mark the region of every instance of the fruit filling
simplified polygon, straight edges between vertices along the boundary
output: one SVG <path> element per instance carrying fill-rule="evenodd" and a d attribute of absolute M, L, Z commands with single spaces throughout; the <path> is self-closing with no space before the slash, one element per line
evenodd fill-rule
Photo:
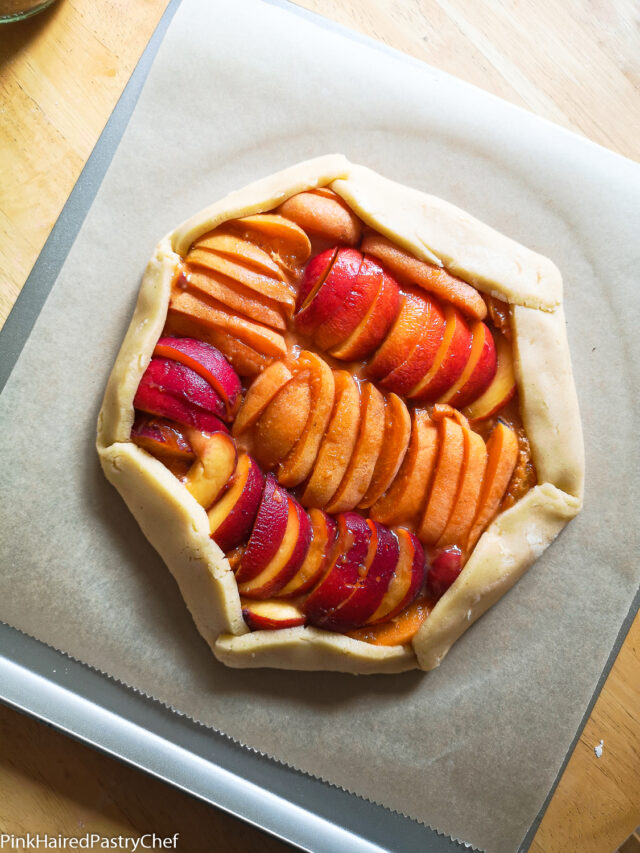
<path fill-rule="evenodd" d="M 234 571 L 246 623 L 252 631 L 310 625 L 380 645 L 407 645 L 437 602 L 456 581 L 482 533 L 499 512 L 513 505 L 537 482 L 528 441 L 520 419 L 513 364 L 509 306 L 446 271 L 416 257 L 368 227 L 327 187 L 294 195 L 274 211 L 229 221 L 196 239 L 175 273 L 165 328 L 137 390 L 131 440 L 165 464 L 207 511 L 211 535 Z"/>

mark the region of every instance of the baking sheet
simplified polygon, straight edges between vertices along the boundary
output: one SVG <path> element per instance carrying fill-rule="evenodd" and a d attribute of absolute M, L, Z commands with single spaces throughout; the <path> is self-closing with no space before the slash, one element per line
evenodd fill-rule
<path fill-rule="evenodd" d="M 8 473 L 1 529 L 13 532 L 1 546 L 0 617 L 257 748 L 489 850 L 513 850 L 535 816 L 558 770 L 638 584 L 634 510 L 638 480 L 631 425 L 637 404 L 627 389 L 638 386 L 638 360 L 630 344 L 637 299 L 630 290 L 639 193 L 638 167 L 441 74 L 313 27 L 296 15 L 250 2 L 238 6 L 185 2 L 174 21 L 101 192 L 0 401 L 2 456 Z M 197 637 L 170 577 L 101 476 L 90 449 L 102 387 L 126 325 L 139 276 L 156 239 L 187 215 L 230 189 L 297 160 L 336 149 L 396 179 L 444 196 L 554 259 L 565 273 L 570 341 L 585 424 L 589 479 L 585 512 L 507 598 L 467 634 L 436 673 L 356 679 L 347 676 L 227 671 L 218 665 Z M 608 486 L 612 479 L 629 483 L 628 496 L 616 506 Z M 616 412 L 616 438 L 612 439 L 609 412 Z"/>

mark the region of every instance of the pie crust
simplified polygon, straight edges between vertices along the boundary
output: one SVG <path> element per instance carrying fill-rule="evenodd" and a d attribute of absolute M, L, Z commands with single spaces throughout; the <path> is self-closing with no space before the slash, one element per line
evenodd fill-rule
<path fill-rule="evenodd" d="M 582 507 L 584 468 L 582 433 L 565 328 L 561 274 L 550 260 L 522 246 L 445 201 L 391 181 L 338 155 L 328 155 L 295 165 L 232 193 L 189 219 L 159 241 L 145 271 L 135 311 L 106 388 L 98 423 L 97 448 L 105 475 L 119 491 L 145 534 L 172 572 L 200 633 L 220 661 L 232 667 L 269 667 L 304 670 L 334 670 L 358 674 L 398 672 L 415 668 L 427 670 L 437 667 L 454 641 L 514 584 Z M 413 639 L 412 646 L 378 646 L 312 627 L 250 632 L 243 619 L 236 580 L 222 551 L 210 537 L 206 511 L 162 463 L 130 441 L 135 393 L 165 323 L 175 268 L 194 240 L 226 220 L 270 211 L 295 194 L 318 186 L 330 186 L 365 223 L 419 258 L 442 267 L 484 292 L 510 303 L 514 361 L 522 421 L 529 439 L 539 483 L 512 507 L 498 515 L 481 536 L 461 574 L 440 599 Z"/>

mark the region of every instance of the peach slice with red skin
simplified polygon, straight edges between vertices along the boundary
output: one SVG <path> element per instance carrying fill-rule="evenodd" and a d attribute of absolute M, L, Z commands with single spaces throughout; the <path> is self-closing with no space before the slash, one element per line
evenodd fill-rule
<path fill-rule="evenodd" d="M 396 567 L 388 587 L 378 607 L 366 621 L 366 625 L 373 625 L 385 622 L 392 619 L 413 602 L 419 593 L 424 583 L 426 570 L 424 550 L 417 536 L 404 528 L 399 528 L 395 530 L 399 546 L 399 553 Z"/>
<path fill-rule="evenodd" d="M 187 473 L 184 485 L 190 493 L 202 506 L 206 508 L 213 504 L 220 496 L 227 486 L 236 469 L 237 461 L 237 453 L 235 442 L 227 433 L 219 432 L 208 435 L 192 428 L 187 428 L 189 441 L 196 453 L 197 458 Z"/>
<path fill-rule="evenodd" d="M 501 501 L 506 491 L 518 459 L 518 439 L 516 433 L 500 421 L 492 432 L 486 444 L 487 454 L 486 470 L 478 503 L 478 507 L 466 545 L 466 552 L 470 553 L 484 529 L 493 518 L 498 510 Z"/>
<path fill-rule="evenodd" d="M 309 234 L 321 236 L 344 245 L 352 246 L 358 244 L 362 231 L 362 225 L 360 221 L 336 194 L 331 197 L 324 193 L 308 192 L 302 192 L 291 197 L 278 208 L 278 213 L 296 223 Z"/>
<path fill-rule="evenodd" d="M 284 362 L 277 361 L 268 366 L 253 382 L 247 392 L 232 427 L 232 434 L 237 437 L 252 427 L 278 392 L 292 377 L 291 372 Z"/>
<path fill-rule="evenodd" d="M 454 305 L 471 318 L 480 320 L 484 319 L 487 313 L 486 305 L 482 297 L 473 286 L 450 274 L 444 269 L 418 259 L 386 238 L 374 233 L 368 233 L 361 244 L 362 251 L 370 254 L 379 259 L 383 266 L 404 282 L 419 286 Z"/>
<path fill-rule="evenodd" d="M 214 347 L 202 341 L 192 338 L 184 338 L 163 336 L 158 341 L 154 349 L 154 355 L 171 359 L 180 363 L 193 370 L 209 383 L 221 397 L 225 404 L 227 419 L 232 420 L 236 414 L 241 402 L 242 390 L 238 376 L 222 353 Z"/>
<path fill-rule="evenodd" d="M 259 418 L 254 428 L 252 447 L 255 455 L 264 468 L 271 469 L 289 454 L 300 438 L 310 417 L 312 397 L 308 371 L 301 371 L 278 391 Z"/>
<path fill-rule="evenodd" d="M 371 482 L 376 463 L 381 451 L 385 428 L 385 401 L 381 394 L 372 383 L 366 382 L 361 385 L 360 404 L 360 424 L 355 446 L 343 478 L 337 490 L 325 508 L 328 512 L 335 513 L 355 508 L 364 496 Z"/>
<path fill-rule="evenodd" d="M 287 602 L 276 599 L 270 600 L 257 600 L 241 599 L 242 615 L 250 630 L 275 630 L 303 626 L 306 622 L 306 614 L 292 602 Z"/>
<path fill-rule="evenodd" d="M 169 359 L 153 357 L 141 379 L 134 398 L 134 407 L 149 414 L 168 418 L 186 426 L 193 426 L 205 432 L 227 431 L 227 427 L 219 417 L 224 414 L 225 408 L 223 400 L 205 380 L 189 368 Z"/>
<path fill-rule="evenodd" d="M 459 409 L 483 394 L 493 380 L 497 369 L 496 348 L 491 332 L 485 323 L 478 321 L 471 328 L 472 341 L 468 359 L 461 375 L 452 387 L 439 398 L 438 402 L 447 403 Z"/>
<path fill-rule="evenodd" d="M 316 583 L 325 571 L 333 551 L 337 535 L 337 525 L 333 518 L 321 510 L 313 508 L 308 512 L 312 527 L 312 535 L 311 542 L 304 561 L 299 569 L 291 579 L 277 594 L 281 597 L 294 597 L 309 591 Z"/>
<path fill-rule="evenodd" d="M 516 392 L 516 383 L 514 371 L 511 344 L 501 333 L 494 333 L 496 350 L 497 366 L 493 379 L 483 394 L 464 407 L 463 412 L 471 422 L 477 422 L 492 416 L 510 401 Z"/>
<path fill-rule="evenodd" d="M 301 436 L 293 449 L 277 468 L 278 480 L 286 487 L 295 487 L 304 481 L 310 474 L 314 464 L 333 409 L 335 386 L 333 374 L 326 362 L 314 353 L 307 351 L 301 351 L 297 364 L 292 368 L 294 373 L 305 370 L 309 370 L 312 400 L 311 412 Z"/>
<path fill-rule="evenodd" d="M 426 544 L 434 544 L 444 532 L 456 499 L 461 478 L 464 456 L 464 439 L 463 428 L 451 418 L 445 417 L 438 422 L 439 436 L 439 447 L 434 476 L 425 510 L 418 531 L 419 539 Z"/>
<path fill-rule="evenodd" d="M 435 555 L 430 564 L 426 578 L 426 585 L 427 591 L 436 601 L 440 598 L 454 582 L 457 578 L 462 570 L 462 555 L 460 549 L 456 547 L 452 547 L 441 551 Z"/>
<path fill-rule="evenodd" d="M 373 472 L 370 484 L 358 506 L 362 509 L 368 509 L 384 494 L 391 485 L 401 465 L 408 448 L 411 434 L 411 419 L 405 403 L 396 394 L 390 394 L 386 400 L 385 421 L 385 426 L 382 444 Z"/>
<path fill-rule="evenodd" d="M 346 472 L 353 454 L 358 436 L 360 421 L 360 387 L 348 371 L 338 370 L 333 372 L 335 387 L 335 402 L 333 411 L 324 436 L 320 444 L 312 472 L 306 484 L 301 498 L 306 507 L 324 507 L 336 492 Z"/>
<path fill-rule="evenodd" d="M 348 636 L 361 641 L 384 646 L 408 645 L 432 610 L 435 603 L 432 599 L 426 596 L 421 596 L 409 606 L 396 616 L 382 624 L 368 626 L 348 632 Z"/>
<path fill-rule="evenodd" d="M 445 308 L 445 326 L 444 333 L 432 366 L 422 379 L 406 393 L 409 398 L 421 401 L 434 401 L 454 385 L 462 373 L 468 361 L 471 345 L 471 333 L 467 324 L 458 309 L 448 304 Z"/>
<path fill-rule="evenodd" d="M 316 625 L 322 623 L 326 616 L 343 602 L 351 593 L 361 576 L 362 567 L 366 560 L 372 536 L 372 530 L 363 517 L 355 512 L 342 513 L 337 517 L 338 533 L 336 544 L 328 568 L 320 581 L 307 598 L 304 607 L 310 622 Z"/>
<path fill-rule="evenodd" d="M 368 519 L 367 523 L 373 532 L 368 551 L 373 555 L 365 561 L 366 574 L 358 579 L 353 590 L 347 599 L 327 615 L 322 622 L 322 626 L 330 630 L 344 632 L 362 626 L 379 606 L 388 588 L 398 563 L 399 553 L 398 538 L 385 526 Z"/>
<path fill-rule="evenodd" d="M 137 413 L 131 432 L 131 438 L 134 443 L 159 458 L 190 463 L 196 458 L 194 451 L 184 434 L 177 424 L 159 417 L 151 416 L 145 413 Z"/>
<path fill-rule="evenodd" d="M 279 305 L 266 297 L 249 290 L 242 285 L 212 271 L 203 272 L 193 271 L 186 274 L 182 274 L 176 282 L 176 290 L 183 290 L 191 289 L 227 307 L 232 311 L 270 327 L 282 331 L 287 327 Z"/>
<path fill-rule="evenodd" d="M 296 327 L 303 334 L 312 336 L 317 344 L 323 349 L 329 349 L 328 341 L 333 341 L 335 336 L 331 324 L 335 316 L 340 313 L 354 285 L 363 261 L 362 254 L 354 249 L 342 248 L 328 250 L 316 256 L 306 268 L 298 300 L 299 310 L 295 317 Z M 324 327 L 324 334 L 318 334 Z M 337 342 L 343 339 L 339 337 Z"/>
<path fill-rule="evenodd" d="M 276 555 L 281 546 L 290 517 L 289 498 L 272 474 L 267 474 L 261 499 L 252 530 L 236 574 L 236 580 L 240 583 L 251 580 L 261 573 Z"/>
<path fill-rule="evenodd" d="M 367 263 L 366 274 L 380 280 L 380 286 L 374 298 L 368 311 L 354 330 L 345 341 L 330 350 L 330 354 L 341 360 L 359 360 L 367 357 L 379 347 L 396 318 L 399 310 L 400 300 L 400 291 L 395 279 L 385 272 L 371 259 L 365 257 L 363 264 Z"/>
<path fill-rule="evenodd" d="M 464 455 L 461 479 L 453 508 L 444 530 L 436 543 L 436 547 L 441 548 L 452 545 L 465 543 L 470 532 L 472 524 L 476 514 L 487 463 L 487 449 L 484 441 L 480 435 L 463 426 L 464 444 Z"/>
<path fill-rule="evenodd" d="M 269 598 L 276 595 L 292 578 L 297 573 L 304 561 L 311 542 L 312 530 L 309 516 L 296 500 L 288 496 L 288 518 L 286 528 L 277 552 L 263 569 L 255 576 L 250 579 L 238 582 L 238 589 L 241 595 L 251 598 Z"/>
<path fill-rule="evenodd" d="M 376 520 L 389 525 L 400 524 L 413 527 L 419 520 L 425 502 L 435 465 L 438 445 L 438 429 L 425 410 L 414 409 L 409 446 L 399 471 L 390 488 L 370 509 L 370 516 Z"/>
<path fill-rule="evenodd" d="M 265 484 L 265 478 L 256 461 L 246 453 L 240 453 L 235 472 L 229 486 L 220 499 L 209 508 L 208 515 L 211 536 L 224 552 L 228 553 L 245 541 L 253 527 Z"/>
<path fill-rule="evenodd" d="M 425 299 L 424 311 L 421 320 L 420 332 L 415 346 L 408 355 L 407 358 L 381 380 L 381 385 L 401 395 L 406 395 L 415 385 L 430 370 L 434 363 L 445 332 L 445 313 L 438 303 L 433 299 Z"/>

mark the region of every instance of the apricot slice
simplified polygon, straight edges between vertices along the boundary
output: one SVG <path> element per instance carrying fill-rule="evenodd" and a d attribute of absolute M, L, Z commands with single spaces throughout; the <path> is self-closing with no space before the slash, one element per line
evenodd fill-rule
<path fill-rule="evenodd" d="M 375 466 L 381 450 L 385 428 L 385 404 L 383 396 L 371 382 L 364 382 L 361 388 L 360 411 L 360 426 L 354 450 L 343 478 L 335 494 L 326 508 L 328 512 L 335 513 L 352 509 L 361 501 L 370 484 Z"/>
<path fill-rule="evenodd" d="M 425 374 L 430 370 L 434 363 L 445 332 L 445 313 L 438 303 L 433 299 L 425 299 L 423 312 L 420 322 L 420 331 L 415 345 L 403 362 L 382 379 L 381 383 L 384 387 L 405 396 Z"/>
<path fill-rule="evenodd" d="M 453 509 L 444 530 L 436 543 L 437 548 L 443 548 L 450 545 L 463 545 L 467 540 L 477 510 L 487 462 L 487 451 L 485 443 L 481 436 L 467 428 L 463 428 L 464 442 L 464 457 L 461 482 Z"/>
<path fill-rule="evenodd" d="M 280 280 L 256 271 L 250 267 L 222 255 L 199 249 L 194 249 L 188 255 L 189 264 L 206 268 L 237 281 L 244 286 L 273 300 L 293 308 L 295 304 L 295 296 L 291 287 Z"/>
<path fill-rule="evenodd" d="M 210 344 L 220 350 L 240 376 L 253 376 L 259 373 L 270 363 L 271 359 L 263 354 L 256 351 L 245 343 L 215 327 L 210 326 L 187 311 L 182 311 L 170 306 L 164 331 L 168 335 L 182 335 L 197 338 Z"/>
<path fill-rule="evenodd" d="M 471 333 L 459 310 L 448 304 L 445 308 L 445 324 L 444 333 L 437 351 L 434 362 L 429 370 L 424 376 L 407 394 L 408 398 L 428 401 L 437 399 L 441 394 L 453 386 L 462 373 L 468 361 L 471 344 Z"/>
<path fill-rule="evenodd" d="M 191 315 L 210 327 L 217 329 L 237 338 L 250 346 L 257 352 L 270 357 L 280 357 L 286 355 L 287 349 L 284 337 L 279 333 L 260 324 L 230 312 L 221 305 L 212 304 L 199 297 L 187 292 L 175 292 L 172 296 L 170 302 L 170 308 Z"/>
<path fill-rule="evenodd" d="M 236 416 L 232 429 L 233 436 L 238 436 L 253 426 L 267 406 L 278 392 L 292 377 L 291 372 L 283 361 L 276 361 L 269 365 L 252 383 Z"/>
<path fill-rule="evenodd" d="M 452 511 L 461 477 L 464 454 L 464 437 L 462 427 L 451 418 L 444 418 L 439 423 L 439 451 L 432 485 L 426 507 L 418 532 L 419 539 L 426 544 L 434 544 L 444 531 Z"/>
<path fill-rule="evenodd" d="M 238 237 L 220 230 L 216 230 L 195 241 L 192 248 L 213 251 L 225 256 L 238 259 L 245 264 L 254 268 L 259 272 L 272 276 L 284 282 L 287 280 L 281 269 L 268 253 L 251 241 L 242 239 Z M 189 254 L 185 260 L 189 261 Z"/>
<path fill-rule="evenodd" d="M 388 646 L 409 644 L 433 608 L 433 604 L 428 598 L 424 597 L 417 600 L 399 614 L 389 621 L 378 625 L 370 625 L 347 633 L 351 638 L 378 645 Z"/>
<path fill-rule="evenodd" d="M 284 458 L 295 446 L 303 432 L 310 416 L 312 397 L 309 382 L 309 372 L 300 372 L 278 391 L 256 423 L 254 430 L 253 452 L 264 468 L 271 469 Z"/>
<path fill-rule="evenodd" d="M 386 401 L 385 428 L 382 447 L 377 459 L 370 484 L 358 506 L 362 509 L 366 509 L 372 506 L 386 491 L 393 481 L 401 465 L 408 448 L 411 432 L 411 419 L 405 403 L 396 394 L 390 394 Z"/>
<path fill-rule="evenodd" d="M 305 506 L 324 507 L 336 492 L 345 474 L 355 448 L 359 430 L 360 418 L 360 393 L 359 386 L 348 371 L 339 370 L 333 372 L 335 385 L 335 404 L 325 435 L 322 439 L 311 475 L 302 494 L 302 501 Z"/>
<path fill-rule="evenodd" d="M 187 285 L 194 290 L 223 304 L 232 310 L 275 329 L 283 330 L 287 327 L 277 303 L 258 293 L 250 290 L 232 280 L 211 271 L 207 273 L 192 272 L 188 274 Z"/>
<path fill-rule="evenodd" d="M 477 321 L 471 328 L 472 341 L 467 362 L 460 376 L 451 388 L 441 396 L 438 402 L 447 403 L 460 408 L 482 394 L 493 380 L 497 365 L 495 344 L 489 328 L 482 321 Z"/>
<path fill-rule="evenodd" d="M 380 235 L 371 232 L 363 239 L 361 250 L 379 259 L 392 273 L 408 283 L 420 286 L 454 305 L 470 317 L 480 320 L 484 319 L 487 313 L 486 305 L 482 297 L 474 287 L 442 269 L 419 259 Z"/>
<path fill-rule="evenodd" d="M 386 337 L 367 365 L 367 372 L 370 377 L 379 379 L 390 373 L 406 359 L 416 344 L 421 334 L 421 322 L 425 312 L 425 299 L 419 294 L 409 291 L 401 294 L 398 314 Z"/>
<path fill-rule="evenodd" d="M 341 201 L 336 197 L 329 197 L 325 194 L 317 194 L 313 192 L 302 192 L 288 199 L 278 209 L 279 214 L 293 221 L 310 234 L 317 235 L 344 245 L 354 246 L 358 243 L 362 232 L 362 224 L 356 215 Z"/>
<path fill-rule="evenodd" d="M 239 219 L 229 224 L 243 236 L 267 251 L 276 263 L 287 272 L 296 274 L 309 257 L 311 250 L 311 245 L 309 239 L 304 230 L 290 220 L 275 214 L 256 214 Z"/>
<path fill-rule="evenodd" d="M 309 476 L 315 462 L 319 448 L 333 409 L 335 386 L 332 370 L 324 360 L 312 352 L 302 351 L 293 372 L 308 370 L 310 375 L 311 401 L 311 414 L 296 446 L 280 465 L 277 472 L 279 481 L 287 487 L 293 487 L 299 484 Z"/>
<path fill-rule="evenodd" d="M 501 333 L 494 333 L 496 349 L 497 365 L 495 374 L 490 384 L 483 394 L 463 409 L 464 413 L 470 421 L 475 422 L 486 419 L 494 414 L 510 401 L 516 392 L 516 382 L 514 372 L 512 351 L 510 343 Z"/>
<path fill-rule="evenodd" d="M 470 553 L 484 529 L 495 515 L 507 488 L 518 458 L 518 441 L 516 433 L 500 421 L 492 432 L 486 444 L 487 454 L 486 470 L 478 503 L 478 509 L 466 545 L 466 551 Z"/>
<path fill-rule="evenodd" d="M 412 528 L 419 521 L 431 480 L 437 454 L 438 442 L 438 428 L 431 420 L 426 410 L 415 409 L 413 415 L 411 436 L 408 449 L 398 472 L 390 488 L 370 509 L 370 517 L 389 525 L 401 524 Z"/>

